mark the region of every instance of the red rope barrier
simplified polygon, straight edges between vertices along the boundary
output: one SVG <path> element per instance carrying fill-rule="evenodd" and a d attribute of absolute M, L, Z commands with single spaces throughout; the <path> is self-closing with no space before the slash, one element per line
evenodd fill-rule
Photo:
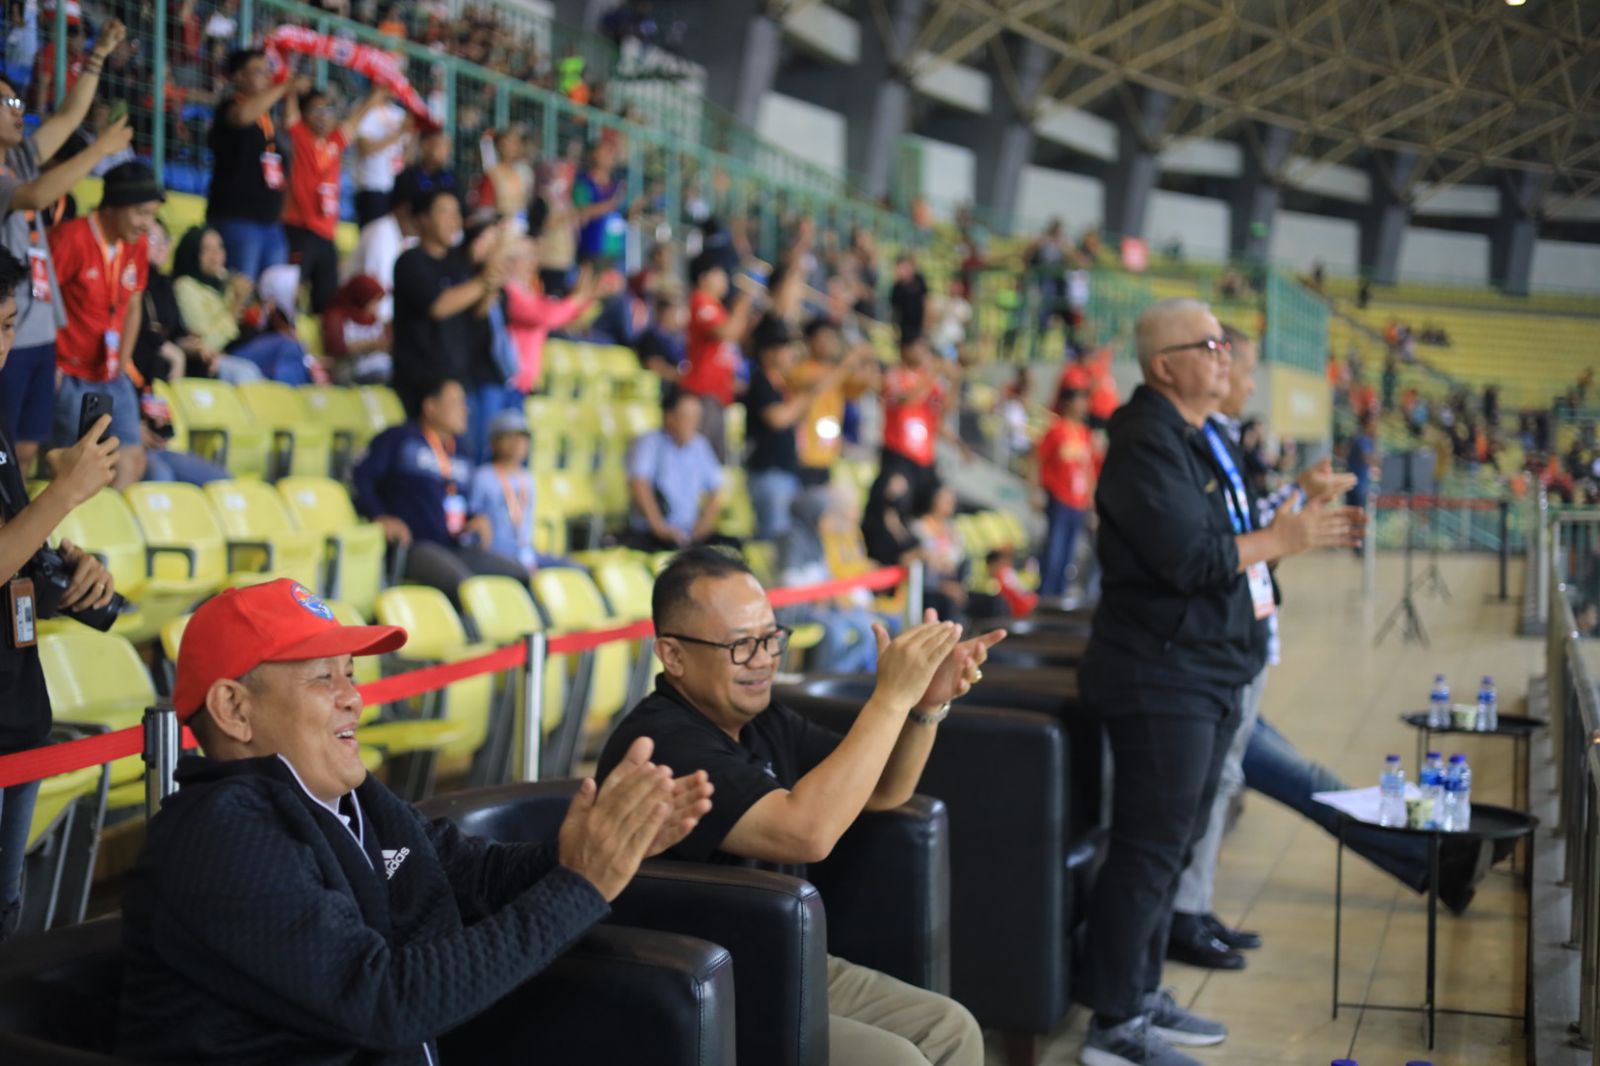
<path fill-rule="evenodd" d="M 519 643 L 500 648 L 492 652 L 456 662 L 440 664 L 386 677 L 359 687 L 364 706 L 407 699 L 443 688 L 450 684 L 476 676 L 522 667 L 526 661 L 526 646 Z"/>
<path fill-rule="evenodd" d="M 0 757 L 0 788 L 66 773 L 142 753 L 143 725 Z M 359 687 L 364 706 L 409 699 L 476 676 L 519 668 L 526 664 L 526 646 L 519 642 L 461 661 L 430 666 L 386 677 Z M 768 594 L 774 608 L 831 599 L 858 587 L 878 591 L 897 585 L 906 576 L 903 567 L 887 567 L 853 578 L 771 590 Z M 649 620 L 628 625 L 562 635 L 548 640 L 549 654 L 575 654 L 615 642 L 648 639 L 654 632 Z M 182 747 L 197 746 L 187 729 L 183 730 Z"/>
<path fill-rule="evenodd" d="M 551 638 L 547 645 L 549 654 L 574 654 L 593 649 L 608 643 L 641 640 L 653 635 L 653 625 L 649 619 L 634 623 L 600 630 L 582 631 Z"/>
<path fill-rule="evenodd" d="M 1434 508 L 1448 510 L 1488 511 L 1499 509 L 1502 501 L 1495 499 L 1414 495 L 1411 499 L 1411 506 L 1416 509 Z M 1408 498 L 1402 494 L 1380 494 L 1376 499 L 1376 506 L 1394 509 L 1404 509 Z"/>

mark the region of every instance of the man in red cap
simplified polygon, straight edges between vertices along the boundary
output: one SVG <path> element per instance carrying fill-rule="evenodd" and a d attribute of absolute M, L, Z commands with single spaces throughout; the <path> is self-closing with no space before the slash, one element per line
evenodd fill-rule
<path fill-rule="evenodd" d="M 340 625 L 327 605 L 299 583 L 285 579 L 220 594 L 200 607 L 186 629 L 178 660 L 173 706 L 207 753 L 179 762 L 179 788 L 150 822 L 147 843 L 124 898 L 126 977 L 121 1004 L 119 1054 L 145 1061 L 224 1064 L 251 1061 L 435 1065 L 437 1037 L 463 1023 L 536 974 L 602 917 L 645 858 L 680 842 L 709 808 L 710 786 L 702 772 L 679 779 L 649 761 L 653 744 L 641 739 L 599 788 L 586 779 L 554 841 L 506 846 L 466 837 L 445 821 L 428 822 L 363 769 L 356 740 L 362 701 L 351 677 L 352 656 L 392 652 L 407 640 L 399 627 Z"/>

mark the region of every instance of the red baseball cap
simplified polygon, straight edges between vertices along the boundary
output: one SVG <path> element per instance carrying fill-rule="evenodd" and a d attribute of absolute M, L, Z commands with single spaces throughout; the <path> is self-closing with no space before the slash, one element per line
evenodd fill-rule
<path fill-rule="evenodd" d="M 286 578 L 252 586 L 224 591 L 201 605 L 189 621 L 180 644 L 173 701 L 178 720 L 185 723 L 203 706 L 210 687 L 217 680 L 238 679 L 265 662 L 293 662 L 344 655 L 373 655 L 391 652 L 406 644 L 406 630 L 392 626 L 346 626 L 339 623 L 328 605 L 298 581 Z"/>

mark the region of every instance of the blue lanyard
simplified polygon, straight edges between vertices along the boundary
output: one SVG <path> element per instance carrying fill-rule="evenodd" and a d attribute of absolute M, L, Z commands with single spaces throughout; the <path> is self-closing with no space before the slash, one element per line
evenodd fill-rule
<path fill-rule="evenodd" d="M 1241 534 L 1251 531 L 1254 525 L 1249 516 L 1249 498 L 1243 482 L 1229 450 L 1221 438 L 1214 423 L 1208 420 L 1204 428 L 1211 449 L 1229 482 L 1231 489 L 1224 497 L 1235 532 Z"/>

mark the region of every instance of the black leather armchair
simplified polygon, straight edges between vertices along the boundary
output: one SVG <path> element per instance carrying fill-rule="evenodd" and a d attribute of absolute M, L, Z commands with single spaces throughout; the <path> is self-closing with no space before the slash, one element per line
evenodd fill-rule
<path fill-rule="evenodd" d="M 1098 792 L 1090 805 L 1080 802 L 1078 738 L 1063 727 L 1059 697 L 1003 688 L 1004 668 L 987 666 L 980 689 L 956 706 L 945 723 L 918 788 L 948 804 L 952 859 L 952 993 L 987 1027 L 1009 1033 L 1039 1034 L 1052 1030 L 1070 1007 L 1071 942 L 1104 841 Z M 874 687 L 872 677 L 835 675 L 777 688 L 773 698 L 836 730 L 846 730 Z M 1087 753 L 1094 757 L 1093 784 L 1100 782 L 1100 743 L 1096 732 Z"/>
<path fill-rule="evenodd" d="M 441 1039 L 441 1057 L 468 1062 L 497 1061 L 506 1046 L 526 1047 L 548 1061 L 621 1061 L 669 1066 L 733 1066 L 735 1060 L 732 962 L 725 949 L 689 937 L 620 927 L 600 927 L 585 936 L 550 967 L 473 1021 Z M 0 955 L 0 1062 L 47 1066 L 131 1066 L 131 1061 L 114 1055 L 117 1009 L 122 977 L 122 928 L 113 917 L 14 941 Z"/>
<path fill-rule="evenodd" d="M 788 876 L 759 870 L 651 860 L 613 904 L 614 921 L 683 933 L 718 943 L 733 953 L 739 1010 L 737 1032 L 740 1061 L 781 1066 L 827 1063 L 827 953 L 835 954 L 935 990 L 946 991 L 950 969 L 948 828 L 942 803 L 919 796 L 895 811 L 866 815 L 846 834 L 828 860 L 809 868 L 816 885 Z M 546 840 L 556 833 L 578 782 L 556 781 L 502 786 L 436 797 L 420 808 L 429 816 L 449 818 L 466 832 L 503 841 Z M 822 899 L 831 900 L 825 920 Z"/>

